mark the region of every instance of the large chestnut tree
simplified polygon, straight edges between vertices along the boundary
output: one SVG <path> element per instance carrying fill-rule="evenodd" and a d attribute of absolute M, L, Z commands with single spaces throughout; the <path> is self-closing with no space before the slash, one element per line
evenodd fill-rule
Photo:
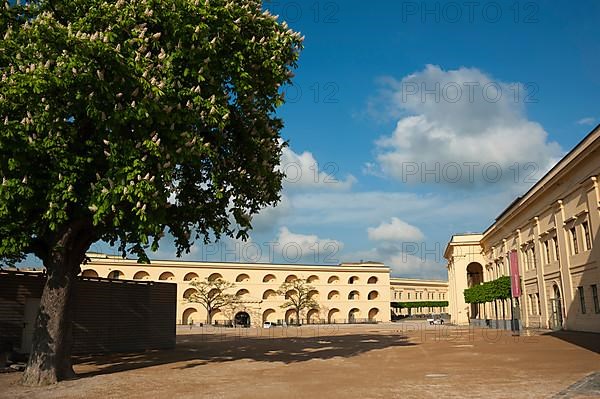
<path fill-rule="evenodd" d="M 32 253 L 42 260 L 48 274 L 36 323 L 33 346 L 23 382 L 31 385 L 51 383 L 74 376 L 70 357 L 72 293 L 73 282 L 91 244 L 99 240 L 118 246 L 121 252 L 134 254 L 142 261 L 148 261 L 146 250 L 156 250 L 165 233 L 173 235 L 178 257 L 196 241 L 225 236 L 245 237 L 251 226 L 251 216 L 261 208 L 278 202 L 282 176 L 277 167 L 283 143 L 279 135 L 283 122 L 274 115 L 282 100 L 279 88 L 290 81 L 302 44 L 302 38 L 263 9 L 260 1 L 248 0 L 57 0 L 5 3 L 0 14 L 0 259 L 5 263 L 16 263 Z"/>

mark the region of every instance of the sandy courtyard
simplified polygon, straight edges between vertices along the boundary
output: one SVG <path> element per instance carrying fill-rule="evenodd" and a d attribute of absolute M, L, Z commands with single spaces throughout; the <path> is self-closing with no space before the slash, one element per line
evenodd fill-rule
<path fill-rule="evenodd" d="M 17 384 L 20 373 L 0 374 L 0 398 L 262 398 L 271 397 L 300 398 L 427 398 L 450 397 L 521 398 L 593 398 L 600 392 L 572 385 L 600 369 L 600 335 L 580 333 L 533 334 L 517 337 L 497 331 L 426 325 L 422 323 L 405 322 L 376 325 L 350 326 L 315 326 L 263 329 L 247 329 L 179 328 L 176 350 L 78 358 L 76 371 L 81 378 L 44 388 L 25 388 Z"/>

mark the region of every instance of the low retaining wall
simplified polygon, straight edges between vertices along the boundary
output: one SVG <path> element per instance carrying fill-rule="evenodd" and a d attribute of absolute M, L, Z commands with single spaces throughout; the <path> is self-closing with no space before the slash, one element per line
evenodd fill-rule
<path fill-rule="evenodd" d="M 494 319 L 470 319 L 469 323 L 471 326 L 483 328 L 489 328 L 505 330 L 512 331 L 512 320 Z M 518 323 L 518 321 L 515 322 Z"/>

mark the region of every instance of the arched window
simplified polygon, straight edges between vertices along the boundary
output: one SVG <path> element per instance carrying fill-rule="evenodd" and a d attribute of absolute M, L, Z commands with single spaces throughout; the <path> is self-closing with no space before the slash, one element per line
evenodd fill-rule
<path fill-rule="evenodd" d="M 273 322 L 277 321 L 276 320 L 276 311 L 273 309 L 266 309 L 263 313 L 263 318 L 262 316 L 263 322 L 263 323 L 268 321 Z"/>
<path fill-rule="evenodd" d="M 348 314 L 348 322 L 351 323 L 357 322 L 360 316 L 360 310 L 356 308 L 354 308 L 350 310 Z"/>
<path fill-rule="evenodd" d="M 367 284 L 376 284 L 378 282 L 378 278 L 375 276 L 371 276 L 368 280 Z"/>
<path fill-rule="evenodd" d="M 336 308 L 332 308 L 328 313 L 328 323 L 335 323 L 340 317 L 340 310 Z"/>
<path fill-rule="evenodd" d="M 91 269 L 87 269 L 83 271 L 81 275 L 83 276 L 81 277 L 93 277 L 95 278 L 99 277 L 97 272 L 94 270 Z"/>
<path fill-rule="evenodd" d="M 187 273 L 184 277 L 184 281 L 193 281 L 198 280 L 198 275 L 196 273 L 190 272 L 191 273 Z"/>
<path fill-rule="evenodd" d="M 276 281 L 276 277 L 272 274 L 268 274 L 266 275 L 265 275 L 262 281 L 266 283 L 267 282 L 274 282 Z"/>
<path fill-rule="evenodd" d="M 349 278 L 348 283 L 349 284 L 356 284 L 354 283 L 358 282 L 359 278 L 357 276 L 353 276 Z"/>
<path fill-rule="evenodd" d="M 368 314 L 368 318 L 370 322 L 372 322 L 376 321 L 379 310 L 376 308 L 371 308 Z"/>
<path fill-rule="evenodd" d="M 249 275 L 244 273 L 240 274 L 239 274 L 236 279 L 236 282 L 248 282 L 250 279 Z"/>
<path fill-rule="evenodd" d="M 173 273 L 169 272 L 164 272 L 159 276 L 159 280 L 174 280 L 174 276 Z"/>
<path fill-rule="evenodd" d="M 340 296 L 339 291 L 335 290 L 332 290 L 328 295 L 328 300 L 339 300 Z"/>
<path fill-rule="evenodd" d="M 360 295 L 358 291 L 354 290 L 349 293 L 348 298 L 350 300 L 358 300 L 360 299 Z"/>
<path fill-rule="evenodd" d="M 307 322 L 310 324 L 315 324 L 319 323 L 320 319 L 319 314 L 319 310 L 317 309 L 310 309 L 307 313 Z"/>
<path fill-rule="evenodd" d="M 119 270 L 113 270 L 108 274 L 108 278 L 111 279 L 120 279 L 124 278 L 124 273 Z"/>
<path fill-rule="evenodd" d="M 196 289 L 194 288 L 189 288 L 184 291 L 183 296 L 184 299 L 190 299 L 191 296 L 195 293 L 196 293 Z"/>
<path fill-rule="evenodd" d="M 332 284 L 340 282 L 339 281 L 339 277 L 334 275 L 330 277 L 329 277 L 327 282 L 329 283 L 327 284 Z"/>
<path fill-rule="evenodd" d="M 208 277 L 208 281 L 212 282 L 218 279 L 223 279 L 222 275 L 218 273 L 213 273 Z"/>
<path fill-rule="evenodd" d="M 293 281 L 298 279 L 297 276 L 292 274 L 293 275 L 288 275 L 285 280 L 285 282 L 289 283 Z"/>
<path fill-rule="evenodd" d="M 182 324 L 191 324 L 199 321 L 199 314 L 196 309 L 192 308 L 185 309 L 182 315 Z"/>
<path fill-rule="evenodd" d="M 264 292 L 262 298 L 265 300 L 271 300 L 276 299 L 277 295 L 277 294 L 274 290 L 270 289 Z"/>
<path fill-rule="evenodd" d="M 285 293 L 285 299 L 289 299 L 297 294 L 298 293 L 294 290 L 290 290 Z"/>
<path fill-rule="evenodd" d="M 319 281 L 319 277 L 315 275 L 312 275 L 308 277 L 307 280 L 308 283 L 314 283 Z"/>
<path fill-rule="evenodd" d="M 149 274 L 145 271 L 138 271 L 133 277 L 134 280 L 148 280 L 149 278 Z"/>
<path fill-rule="evenodd" d="M 377 299 L 379 295 L 377 291 L 373 291 L 369 292 L 368 296 L 368 300 L 373 300 Z"/>

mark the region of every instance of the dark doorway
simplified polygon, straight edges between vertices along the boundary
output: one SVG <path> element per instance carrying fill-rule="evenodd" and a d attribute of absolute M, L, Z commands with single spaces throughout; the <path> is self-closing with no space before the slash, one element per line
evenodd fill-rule
<path fill-rule="evenodd" d="M 235 316 L 235 325 L 245 327 L 249 327 L 250 325 L 250 315 L 246 312 L 238 312 Z"/>
<path fill-rule="evenodd" d="M 555 330 L 558 329 L 562 329 L 563 319 L 562 306 L 561 295 L 559 287 L 555 284 L 553 287 L 554 294 L 554 298 L 550 299 L 552 312 L 550 321 L 551 323 L 551 328 Z"/>

